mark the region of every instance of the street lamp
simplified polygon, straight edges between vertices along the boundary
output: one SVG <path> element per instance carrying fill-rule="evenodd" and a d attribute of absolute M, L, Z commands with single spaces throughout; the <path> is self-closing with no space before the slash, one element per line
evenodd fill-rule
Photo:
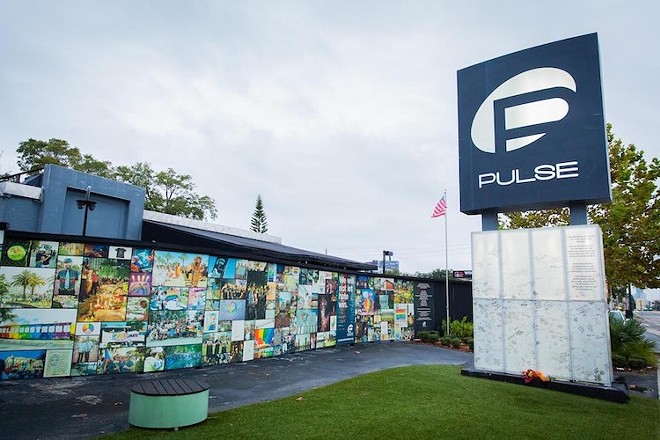
<path fill-rule="evenodd" d="M 391 251 L 384 250 L 383 253 L 383 275 L 385 275 L 385 258 L 386 256 L 389 257 L 390 262 L 393 255 L 393 252 Z"/>
<path fill-rule="evenodd" d="M 85 199 L 76 199 L 78 209 L 84 209 L 84 216 L 83 223 L 82 236 L 86 236 L 87 223 L 88 219 L 88 211 L 93 211 L 97 202 L 90 200 L 91 190 L 91 186 L 87 186 L 86 194 Z"/>

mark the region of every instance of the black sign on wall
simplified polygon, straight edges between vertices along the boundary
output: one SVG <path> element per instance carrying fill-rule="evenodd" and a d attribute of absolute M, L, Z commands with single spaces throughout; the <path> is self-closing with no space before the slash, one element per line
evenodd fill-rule
<path fill-rule="evenodd" d="M 434 310 L 434 285 L 424 282 L 415 283 L 414 292 L 415 322 L 415 332 L 436 330 L 438 326 L 436 320 Z"/>

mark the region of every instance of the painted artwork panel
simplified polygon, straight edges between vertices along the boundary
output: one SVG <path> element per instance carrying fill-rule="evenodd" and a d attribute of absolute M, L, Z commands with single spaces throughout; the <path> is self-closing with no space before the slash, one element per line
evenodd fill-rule
<path fill-rule="evenodd" d="M 12 239 L 6 239 L 3 245 L 2 253 L 0 259 L 0 263 L 4 266 L 27 267 L 29 258 L 32 245 L 32 241 L 28 240 Z"/>
<path fill-rule="evenodd" d="M 53 289 L 54 269 L 40 268 L 14 267 L 0 267 L 0 286 L 2 287 L 0 295 L 0 308 L 48 308 L 52 307 Z"/>
<path fill-rule="evenodd" d="M 97 374 L 113 374 L 143 372 L 144 366 L 145 347 L 139 346 L 107 346 L 109 347 L 100 349 L 101 357 L 98 368 Z"/>
<path fill-rule="evenodd" d="M 151 280 L 151 273 L 145 272 L 131 272 L 129 276 L 129 281 L 128 296 L 145 297 L 151 296 L 150 295 L 152 283 Z"/>
<path fill-rule="evenodd" d="M 0 323 L 0 351 L 11 350 L 60 349 L 71 349 L 73 345 L 73 335 L 76 311 L 65 309 L 10 309 Z"/>
<path fill-rule="evenodd" d="M 102 258 L 109 258 L 109 246 L 101 244 L 85 244 L 83 256 L 87 257 Z"/>
<path fill-rule="evenodd" d="M 131 259 L 130 267 L 130 271 L 136 273 L 151 273 L 153 269 L 154 257 L 154 252 L 152 249 L 144 248 L 134 248 Z"/>
<path fill-rule="evenodd" d="M 148 326 L 146 343 L 148 347 L 157 346 L 180 345 L 198 343 L 202 343 L 203 325 L 203 311 L 151 311 Z"/>
<path fill-rule="evenodd" d="M 129 260 L 122 260 L 102 258 L 87 258 L 83 263 L 91 272 L 91 287 L 88 292 L 81 293 L 78 309 L 78 320 L 94 322 L 103 321 L 125 321 L 129 273 Z M 59 280 L 63 278 L 58 274 Z"/>
<path fill-rule="evenodd" d="M 266 298 L 268 290 L 267 283 L 267 272 L 261 271 L 248 270 L 246 278 L 247 283 L 246 290 L 247 299 L 246 308 L 246 319 L 265 319 L 266 303 Z"/>
<path fill-rule="evenodd" d="M 178 345 L 165 347 L 165 369 L 170 370 L 186 368 L 192 368 L 200 366 L 202 358 L 201 342 L 200 344 Z"/>
<path fill-rule="evenodd" d="M 108 255 L 109 258 L 118 259 L 123 259 L 130 260 L 132 256 L 132 248 L 123 246 L 109 246 Z"/>
<path fill-rule="evenodd" d="M 71 364 L 72 350 L 47 350 L 44 369 L 43 377 L 47 378 L 52 377 L 65 377 L 70 376 L 71 368 Z"/>
<path fill-rule="evenodd" d="M 100 335 L 93 336 L 76 336 L 75 339 L 71 361 L 75 369 L 77 364 L 97 363 L 99 361 Z M 96 374 L 96 368 L 94 368 L 94 374 Z M 80 375 L 85 375 L 81 373 Z"/>
<path fill-rule="evenodd" d="M 238 362 L 242 362 L 243 356 L 243 350 L 244 342 L 242 341 L 232 341 L 231 351 L 230 355 L 230 359 L 229 362 L 232 363 Z"/>
<path fill-rule="evenodd" d="M 145 356 L 143 370 L 146 373 L 164 371 L 165 369 L 165 348 L 161 346 L 159 347 L 151 347 L 145 348 Z"/>
<path fill-rule="evenodd" d="M 86 268 L 83 257 L 61 256 L 57 258 L 57 264 L 55 278 L 55 284 L 54 288 L 55 295 L 60 295 L 79 296 L 81 285 L 81 272 Z"/>
<path fill-rule="evenodd" d="M 148 321 L 148 316 L 149 302 L 147 298 L 141 297 L 128 297 L 127 300 L 126 317 L 126 321 Z"/>
<path fill-rule="evenodd" d="M 188 299 L 189 289 L 184 287 L 173 287 L 157 286 L 152 288 L 152 293 L 150 299 L 150 310 L 168 310 L 172 311 L 181 310 L 186 310 L 188 307 Z"/>
<path fill-rule="evenodd" d="M 155 286 L 194 287 L 206 287 L 207 281 L 208 259 L 208 255 L 180 253 L 179 252 L 155 251 L 154 264 L 152 283 Z"/>
<path fill-rule="evenodd" d="M 280 292 L 278 295 L 278 310 L 275 316 L 274 321 L 276 328 L 286 328 L 291 327 L 293 322 L 295 319 L 296 310 L 296 306 L 291 304 L 291 293 L 285 292 Z"/>
<path fill-rule="evenodd" d="M 75 330 L 75 335 L 79 336 L 100 336 L 101 326 L 100 322 L 87 322 L 83 323 L 76 323 Z"/>
<path fill-rule="evenodd" d="M 217 278 L 215 279 L 225 278 L 225 271 L 228 262 L 228 258 L 224 257 L 210 256 L 209 259 L 209 271 L 208 278 Z"/>
<path fill-rule="evenodd" d="M 188 289 L 188 310 L 204 310 L 205 306 L 206 292 L 206 288 L 198 288 L 192 287 Z"/>
<path fill-rule="evenodd" d="M 204 319 L 204 333 L 214 333 L 218 331 L 218 311 L 206 311 Z"/>
<path fill-rule="evenodd" d="M 218 319 L 221 320 L 242 320 L 246 319 L 246 300 L 219 300 Z"/>
<path fill-rule="evenodd" d="M 83 243 L 61 242 L 60 241 L 58 251 L 58 256 L 83 256 L 84 252 L 85 245 Z"/>
<path fill-rule="evenodd" d="M 297 309 L 314 309 L 318 308 L 318 293 L 313 292 L 312 286 L 302 285 L 298 286 L 297 305 Z"/>
<path fill-rule="evenodd" d="M 332 295 L 323 294 L 318 296 L 318 308 L 319 312 L 318 315 L 319 319 L 318 326 L 318 332 L 326 332 L 330 331 L 331 327 L 330 325 L 331 317 L 336 315 L 336 310 L 337 302 L 332 300 Z"/>
<path fill-rule="evenodd" d="M 46 353 L 46 350 L 27 350 L 23 351 L 0 351 L 0 366 L 5 367 L 0 370 L 0 380 L 8 380 L 35 379 L 43 377 Z"/>
<path fill-rule="evenodd" d="M 110 346 L 114 346 L 121 345 L 125 346 L 132 345 L 144 345 L 147 331 L 147 322 L 103 322 L 101 325 L 100 348 L 104 348 Z"/>
<path fill-rule="evenodd" d="M 219 332 L 217 333 L 205 334 L 202 345 L 202 366 L 208 366 L 229 363 L 231 359 L 231 353 L 232 343 L 231 332 Z"/>
<path fill-rule="evenodd" d="M 304 310 L 297 310 L 296 315 L 295 326 L 295 330 L 296 335 L 305 334 L 316 333 L 317 329 L 318 315 L 318 310 L 302 309 Z"/>
<path fill-rule="evenodd" d="M 30 256 L 28 262 L 28 267 L 41 268 L 49 268 L 54 269 L 56 266 L 57 251 L 59 247 L 59 243 L 54 241 L 43 241 L 33 240 L 31 243 L 31 247 Z"/>

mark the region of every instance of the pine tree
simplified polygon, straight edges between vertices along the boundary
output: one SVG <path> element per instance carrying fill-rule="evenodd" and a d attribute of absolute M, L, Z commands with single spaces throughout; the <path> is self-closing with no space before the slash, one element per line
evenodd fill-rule
<path fill-rule="evenodd" d="M 255 232 L 265 234 L 268 230 L 267 218 L 264 209 L 262 200 L 261 195 L 258 195 L 256 203 L 255 210 L 252 216 L 250 229 Z"/>

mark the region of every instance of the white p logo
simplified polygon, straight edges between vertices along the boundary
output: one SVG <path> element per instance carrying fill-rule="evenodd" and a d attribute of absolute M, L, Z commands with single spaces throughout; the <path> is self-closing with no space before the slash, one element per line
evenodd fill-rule
<path fill-rule="evenodd" d="M 496 153 L 495 118 L 495 103 L 500 100 L 534 92 L 560 87 L 576 92 L 576 84 L 574 78 L 567 72 L 557 68 L 545 67 L 525 71 L 507 80 L 494 90 L 490 94 L 481 104 L 474 117 L 471 128 L 471 135 L 474 145 L 480 150 L 487 153 Z M 555 97 L 533 101 L 510 106 L 504 108 L 504 130 L 512 130 L 561 120 L 568 114 L 569 104 L 563 98 Z M 505 150 L 512 151 L 527 146 L 544 136 L 547 132 L 536 132 L 538 133 L 506 139 Z"/>

